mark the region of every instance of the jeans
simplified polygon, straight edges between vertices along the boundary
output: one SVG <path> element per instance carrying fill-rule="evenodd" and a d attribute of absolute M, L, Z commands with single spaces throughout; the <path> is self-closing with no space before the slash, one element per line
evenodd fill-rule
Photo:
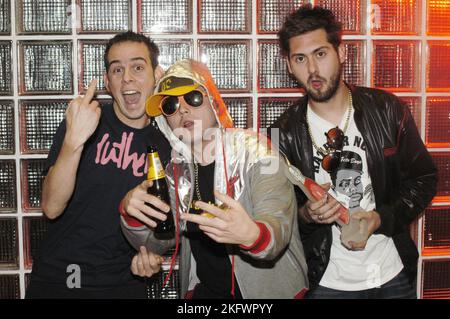
<path fill-rule="evenodd" d="M 388 282 L 379 287 L 360 291 L 343 291 L 327 288 L 319 285 L 317 288 L 307 293 L 305 299 L 417 299 L 417 294 L 415 285 L 410 282 L 409 278 L 403 269 L 398 275 Z"/>

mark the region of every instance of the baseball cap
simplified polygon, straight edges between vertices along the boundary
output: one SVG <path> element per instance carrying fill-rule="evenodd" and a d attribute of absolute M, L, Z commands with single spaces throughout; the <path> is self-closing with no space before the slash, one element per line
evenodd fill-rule
<path fill-rule="evenodd" d="M 163 79 L 159 84 L 155 94 L 148 98 L 146 102 L 146 111 L 148 115 L 153 117 L 161 115 L 161 111 L 159 107 L 162 100 L 165 96 L 180 96 L 190 92 L 198 88 L 200 85 L 193 80 L 189 78 L 180 77 L 174 76 L 170 76 Z"/>

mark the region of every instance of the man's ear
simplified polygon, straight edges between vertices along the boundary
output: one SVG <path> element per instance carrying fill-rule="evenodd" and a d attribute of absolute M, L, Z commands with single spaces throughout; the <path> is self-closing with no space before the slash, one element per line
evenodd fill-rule
<path fill-rule="evenodd" d="M 344 44 L 341 43 L 338 48 L 338 52 L 339 58 L 341 64 L 345 62 L 346 59 L 345 48 Z"/>
<path fill-rule="evenodd" d="M 288 72 L 291 74 L 293 73 L 290 65 L 289 57 L 287 56 L 286 55 L 285 59 Z"/>
<path fill-rule="evenodd" d="M 103 75 L 104 83 L 106 89 L 108 93 L 112 93 L 111 92 L 109 85 L 110 84 L 109 81 L 107 74 L 108 73 L 104 73 Z"/>
<path fill-rule="evenodd" d="M 165 71 L 163 69 L 160 65 L 158 65 L 155 70 L 154 72 L 155 82 L 158 82 L 164 74 Z"/>

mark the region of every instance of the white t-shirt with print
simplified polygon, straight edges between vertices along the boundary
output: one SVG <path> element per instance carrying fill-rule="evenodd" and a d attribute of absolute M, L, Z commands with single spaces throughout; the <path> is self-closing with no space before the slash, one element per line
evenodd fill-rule
<path fill-rule="evenodd" d="M 341 244 L 339 227 L 335 223 L 332 227 L 332 243 L 329 264 L 320 282 L 320 286 L 343 291 L 359 291 L 377 287 L 391 280 L 403 269 L 403 265 L 392 238 L 379 234 L 374 234 L 370 237 L 364 250 L 358 251 L 351 251 Z M 352 113 L 345 136 L 344 145 L 341 157 L 341 161 L 333 182 L 330 175 L 321 166 L 321 157 L 314 148 L 315 181 L 320 184 L 331 182 L 336 192 L 350 196 L 350 213 L 358 207 L 366 211 L 376 210 L 375 200 L 370 177 L 368 172 L 364 141 L 354 122 Z M 307 114 L 311 132 L 317 145 L 323 147 L 326 143 L 326 137 L 325 132 L 336 126 L 316 115 L 308 106 Z M 344 128 L 348 113 L 345 113 L 339 128 Z"/>

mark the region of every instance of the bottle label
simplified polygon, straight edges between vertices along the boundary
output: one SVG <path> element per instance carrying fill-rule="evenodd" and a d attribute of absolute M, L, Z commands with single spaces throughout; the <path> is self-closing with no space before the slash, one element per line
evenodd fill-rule
<path fill-rule="evenodd" d="M 157 152 L 153 153 L 148 154 L 148 161 L 149 165 L 147 177 L 148 180 L 157 180 L 165 177 L 165 173 L 158 154 Z"/>

